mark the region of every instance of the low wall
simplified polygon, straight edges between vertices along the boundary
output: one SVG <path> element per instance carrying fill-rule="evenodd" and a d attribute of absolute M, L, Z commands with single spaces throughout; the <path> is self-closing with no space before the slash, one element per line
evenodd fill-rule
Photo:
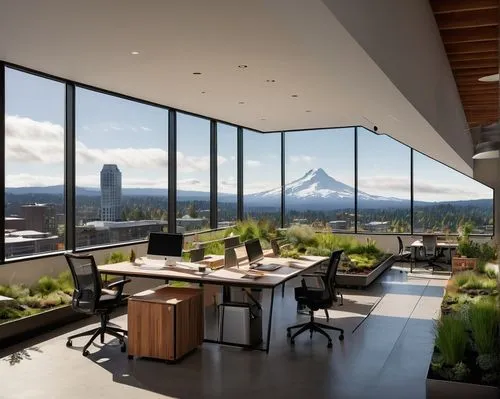
<path fill-rule="evenodd" d="M 19 261 L 9 262 L 0 266 L 0 284 L 21 284 L 31 285 L 37 282 L 40 277 L 45 275 L 56 276 L 63 271 L 69 270 L 63 254 L 49 257 Z M 397 253 L 398 249 L 398 244 L 396 235 L 371 235 L 367 234 L 359 235 L 335 233 L 336 235 L 356 238 L 361 243 L 365 243 L 367 238 L 375 240 L 378 247 L 387 253 Z M 102 264 L 107 256 L 116 251 L 121 251 L 128 254 L 132 248 L 138 257 L 145 256 L 147 249 L 147 243 L 134 244 L 121 247 L 95 250 L 89 250 L 95 257 L 97 264 Z M 127 285 L 127 292 L 134 293 L 155 286 L 159 284 L 159 280 L 145 279 L 139 279 L 135 278 L 133 282 Z M 421 235 L 417 235 L 409 236 L 401 235 L 403 242 L 405 246 L 409 245 L 416 240 L 421 239 Z M 474 240 L 480 242 L 491 242 L 491 237 L 470 237 Z"/>

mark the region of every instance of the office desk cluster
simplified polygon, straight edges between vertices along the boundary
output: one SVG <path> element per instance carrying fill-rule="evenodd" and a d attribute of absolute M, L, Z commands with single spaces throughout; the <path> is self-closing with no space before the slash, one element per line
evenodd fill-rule
<path fill-rule="evenodd" d="M 138 266 L 130 262 L 124 262 L 99 266 L 99 272 L 107 274 L 128 277 L 152 278 L 167 281 L 172 280 L 193 283 L 201 285 L 209 284 L 227 287 L 240 287 L 255 290 L 267 289 L 271 291 L 266 339 L 263 347 L 258 348 L 269 352 L 275 288 L 304 272 L 305 272 L 327 260 L 329 258 L 317 256 L 305 256 L 300 259 L 272 258 L 265 257 L 261 263 L 280 264 L 280 268 L 271 272 L 265 272 L 263 276 L 255 279 L 247 278 L 248 265 L 237 267 L 219 269 L 205 274 L 198 272 L 195 268 L 191 269 L 177 266 L 162 268 L 148 268 L 147 264 L 143 266 Z M 217 340 L 204 340 L 210 342 L 220 342 Z"/>
<path fill-rule="evenodd" d="M 454 252 L 458 247 L 458 242 L 448 242 L 438 241 L 436 244 L 436 250 L 439 251 L 447 252 L 446 258 L 447 262 L 451 265 L 451 260 Z M 423 244 L 422 240 L 417 240 L 412 242 L 410 246 L 411 250 L 411 256 L 410 271 L 411 273 L 413 268 L 413 264 L 418 258 L 418 251 L 423 248 Z"/>

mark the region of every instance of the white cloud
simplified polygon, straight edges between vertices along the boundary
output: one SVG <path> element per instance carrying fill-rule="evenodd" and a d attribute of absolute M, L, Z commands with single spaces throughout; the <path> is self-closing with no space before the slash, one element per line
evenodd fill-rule
<path fill-rule="evenodd" d="M 64 162 L 64 127 L 48 122 L 39 122 L 28 118 L 6 115 L 6 162 L 57 164 Z M 168 168 L 168 152 L 159 148 L 92 148 L 77 140 L 76 145 L 77 163 L 82 164 L 97 164 L 114 163 L 120 167 L 127 167 L 140 169 L 157 168 Z M 180 173 L 189 173 L 210 170 L 210 156 L 197 157 L 178 152 L 176 156 Z M 114 124 L 107 124 L 105 128 L 115 130 L 125 130 L 121 126 Z M 228 161 L 225 157 L 219 156 L 217 164 L 221 165 Z M 88 125 L 83 129 L 92 129 Z"/>
<path fill-rule="evenodd" d="M 24 173 L 17 174 L 10 174 L 5 177 L 6 181 L 5 183 L 6 187 L 44 187 L 49 186 L 60 185 L 64 184 L 64 178 L 62 175 L 58 177 L 56 176 L 40 176 Z"/>
<path fill-rule="evenodd" d="M 261 162 L 256 160 L 246 160 L 245 163 L 248 167 L 255 168 L 259 167 L 261 166 Z"/>
<path fill-rule="evenodd" d="M 193 178 L 188 178 L 190 179 L 182 179 L 177 181 L 178 184 L 181 185 L 186 185 L 193 186 L 200 185 L 201 183 L 201 181 L 197 179 Z"/>
<path fill-rule="evenodd" d="M 147 132 L 151 132 L 153 130 L 150 128 L 145 126 L 141 126 L 140 129 Z"/>
<path fill-rule="evenodd" d="M 310 163 L 317 158 L 314 158 L 316 157 L 305 155 L 293 155 L 295 156 L 290 156 L 290 161 L 293 163 L 301 163 L 305 162 L 306 163 Z"/>
<path fill-rule="evenodd" d="M 235 156 L 231 156 L 230 159 L 231 161 L 235 161 L 236 159 L 236 157 Z"/>

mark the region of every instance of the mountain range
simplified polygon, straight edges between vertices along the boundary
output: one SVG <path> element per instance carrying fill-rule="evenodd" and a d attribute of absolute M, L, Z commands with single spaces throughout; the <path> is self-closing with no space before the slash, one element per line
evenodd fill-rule
<path fill-rule="evenodd" d="M 354 203 L 355 191 L 354 187 L 350 186 L 335 179 L 329 175 L 321 168 L 309 170 L 300 178 L 285 185 L 285 192 L 287 208 L 319 210 L 324 209 L 333 209 L 352 208 Z M 363 208 L 403 208 L 409 206 L 410 200 L 391 197 L 377 196 L 358 190 L 358 207 Z M 281 186 L 274 189 L 252 194 L 245 195 L 245 206 L 278 206 L 281 195 Z M 64 191 L 64 185 L 42 187 L 28 187 L 6 188 L 6 194 L 21 195 L 32 194 L 41 194 L 62 195 Z M 168 196 L 168 189 L 142 188 L 122 188 L 122 196 Z M 177 196 L 179 200 L 188 201 L 198 200 L 203 201 L 209 201 L 209 192 L 177 190 Z M 96 197 L 100 196 L 100 188 L 76 187 L 76 196 L 89 196 Z M 491 206 L 491 200 L 471 200 L 467 201 L 443 201 L 449 203 L 464 205 Z M 219 202 L 236 202 L 235 194 L 218 193 Z M 415 201 L 414 205 L 425 205 L 436 204 L 436 202 Z"/>

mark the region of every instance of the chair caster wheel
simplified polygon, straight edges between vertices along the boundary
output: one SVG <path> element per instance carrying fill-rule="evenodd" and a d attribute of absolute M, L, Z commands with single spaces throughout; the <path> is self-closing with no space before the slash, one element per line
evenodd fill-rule
<path fill-rule="evenodd" d="M 295 342 L 293 338 L 290 342 L 291 346 L 294 346 Z"/>
<path fill-rule="evenodd" d="M 344 340 L 344 336 L 342 333 L 339 337 L 339 340 L 342 341 Z"/>
<path fill-rule="evenodd" d="M 121 346 L 121 351 L 122 353 L 126 352 L 126 346 L 127 345 L 123 344 Z"/>
<path fill-rule="evenodd" d="M 135 357 L 132 355 L 128 355 L 128 359 L 131 360 Z"/>
<path fill-rule="evenodd" d="M 66 346 L 68 347 L 72 347 L 72 342 L 73 341 L 69 340 L 66 342 Z"/>
<path fill-rule="evenodd" d="M 332 342 L 330 340 L 327 345 L 327 348 L 332 348 L 333 346 Z"/>
<path fill-rule="evenodd" d="M 87 357 L 89 355 L 89 351 L 88 350 L 84 350 L 86 351 L 83 351 L 82 355 L 85 357 Z"/>

